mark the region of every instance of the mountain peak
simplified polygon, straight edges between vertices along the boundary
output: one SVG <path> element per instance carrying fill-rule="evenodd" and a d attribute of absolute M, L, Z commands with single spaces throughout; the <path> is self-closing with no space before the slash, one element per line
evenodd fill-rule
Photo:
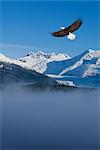
<path fill-rule="evenodd" d="M 0 54 L 0 61 L 9 62 L 11 62 L 11 59 L 8 57 L 1 53 Z"/>
<path fill-rule="evenodd" d="M 99 55 L 100 51 L 100 50 L 97 50 L 89 49 L 87 50 L 86 50 L 82 53 L 86 54 L 91 53 L 89 54 L 98 53 Z"/>
<path fill-rule="evenodd" d="M 64 76 L 81 76 L 83 79 L 83 77 L 94 76 L 98 76 L 99 78 L 100 72 L 100 50 L 94 50 L 90 49 L 85 51 L 79 55 L 75 57 L 71 58 L 65 53 L 57 53 L 53 52 L 51 53 L 47 53 L 40 51 L 34 52 L 30 51 L 27 56 L 17 59 L 12 59 L 0 53 L 0 63 L 1 61 L 0 68 L 2 72 L 2 69 L 8 70 L 9 72 L 13 71 L 12 67 L 13 63 L 17 67 L 19 66 L 25 69 L 33 71 L 35 70 L 36 71 L 43 74 L 50 74 Z M 7 64 L 7 68 L 5 65 L 2 65 L 2 63 Z M 9 66 L 10 64 L 10 68 Z"/>
<path fill-rule="evenodd" d="M 90 60 L 91 59 L 94 57 L 100 57 L 100 50 L 94 50 L 90 49 L 86 51 L 85 52 L 84 59 Z"/>
<path fill-rule="evenodd" d="M 85 51 L 87 53 L 92 53 L 96 50 L 90 49 Z"/>
<path fill-rule="evenodd" d="M 28 57 L 35 58 L 33 57 L 38 58 L 44 58 L 42 57 L 47 58 L 49 58 L 60 57 L 58 58 L 63 57 L 64 58 L 65 57 L 67 59 L 71 57 L 67 54 L 65 53 L 58 53 L 58 54 L 54 52 L 48 53 L 41 51 L 39 51 L 35 52 L 31 51 L 25 56 Z"/>
<path fill-rule="evenodd" d="M 43 56 L 43 57 L 49 55 L 51 55 L 42 51 L 38 51 L 36 52 L 30 51 L 26 56 L 34 57 L 38 57 Z"/>

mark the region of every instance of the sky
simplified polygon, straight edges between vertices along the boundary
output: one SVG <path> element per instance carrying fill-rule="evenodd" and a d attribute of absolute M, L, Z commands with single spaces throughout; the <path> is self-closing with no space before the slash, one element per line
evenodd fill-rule
<path fill-rule="evenodd" d="M 63 53 L 67 53 L 71 56 L 75 56 L 90 48 L 91 49 L 100 49 L 99 38 L 100 31 L 99 26 L 99 19 L 100 11 L 99 13 L 100 2 L 98 1 L 83 1 L 79 0 L 81 1 L 0 1 L 0 5 L 1 11 L 0 20 L 0 52 L 9 56 L 14 57 L 20 57 L 27 54 L 30 51 L 35 51 L 42 50 L 45 52 L 52 52 L 54 51 L 58 53 L 60 52 Z M 68 26 L 76 20 L 78 18 L 82 18 L 83 22 L 82 26 L 76 31 L 75 32 L 77 38 L 73 41 L 68 40 L 66 37 L 60 38 L 54 37 L 49 33 L 54 31 L 59 30 L 60 26 Z"/>

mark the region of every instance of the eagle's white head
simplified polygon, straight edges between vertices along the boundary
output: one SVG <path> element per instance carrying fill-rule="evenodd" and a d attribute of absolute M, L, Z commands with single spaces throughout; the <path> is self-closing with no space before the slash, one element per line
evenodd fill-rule
<path fill-rule="evenodd" d="M 61 25 L 60 30 L 64 30 L 65 28 L 66 27 L 62 26 Z"/>

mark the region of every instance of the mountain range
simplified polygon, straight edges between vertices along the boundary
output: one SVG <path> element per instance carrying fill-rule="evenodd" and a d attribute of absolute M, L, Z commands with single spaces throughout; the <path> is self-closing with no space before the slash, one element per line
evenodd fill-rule
<path fill-rule="evenodd" d="M 8 57 L 2 54 L 0 54 L 0 83 L 4 84 L 9 83 L 15 82 L 24 83 L 31 83 L 40 85 L 44 84 L 53 85 L 57 84 L 61 85 L 72 86 L 92 86 L 99 87 L 100 85 L 100 51 L 98 50 L 92 50 L 90 49 L 85 51 L 79 55 L 76 56 L 71 58 L 68 54 L 64 53 L 59 53 L 57 54 L 53 52 L 54 53 L 45 53 L 41 51 L 36 52 L 38 53 L 30 52 L 24 57 L 15 59 L 13 59 Z"/>

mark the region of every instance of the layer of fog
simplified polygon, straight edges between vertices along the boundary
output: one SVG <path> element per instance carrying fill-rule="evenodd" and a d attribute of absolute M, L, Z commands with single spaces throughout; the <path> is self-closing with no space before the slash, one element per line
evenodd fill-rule
<path fill-rule="evenodd" d="M 48 90 L 38 91 L 34 91 L 34 89 L 29 90 L 27 89 L 10 86 L 5 89 L 3 87 L 0 91 L 0 114 L 1 122 L 0 126 L 1 132 L 1 144 L 2 148 L 8 149 L 34 149 L 38 148 L 43 149 L 41 148 L 56 149 L 66 149 L 70 148 L 75 149 L 99 149 L 100 131 L 100 121 L 99 117 L 100 113 L 100 103 L 99 99 L 100 95 L 100 91 L 93 89 L 67 89 L 63 91 L 59 90 L 60 91 Z"/>

